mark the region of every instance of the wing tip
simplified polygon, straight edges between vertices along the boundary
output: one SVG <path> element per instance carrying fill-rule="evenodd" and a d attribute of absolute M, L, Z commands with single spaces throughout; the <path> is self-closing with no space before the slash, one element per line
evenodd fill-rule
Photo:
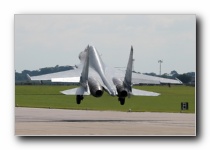
<path fill-rule="evenodd" d="M 31 78 L 29 74 L 26 75 L 28 80 L 31 81 Z"/>
<path fill-rule="evenodd" d="M 183 82 L 177 78 L 174 78 L 178 81 L 179 81 L 180 84 L 183 84 Z"/>

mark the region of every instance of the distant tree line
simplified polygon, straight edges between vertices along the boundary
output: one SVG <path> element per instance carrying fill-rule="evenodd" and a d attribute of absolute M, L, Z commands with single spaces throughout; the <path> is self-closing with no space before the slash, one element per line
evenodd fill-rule
<path fill-rule="evenodd" d="M 41 68 L 38 70 L 31 70 L 33 71 L 27 70 L 23 70 L 21 73 L 15 72 L 15 82 L 23 82 L 28 80 L 27 78 L 27 74 L 29 74 L 31 76 L 43 75 L 44 74 L 53 73 L 62 71 L 71 70 L 75 68 L 72 66 L 60 66 L 56 65 L 55 67 L 49 67 Z"/>
<path fill-rule="evenodd" d="M 182 74 L 178 74 L 177 71 L 173 70 L 170 74 L 165 73 L 160 76 L 161 75 L 156 75 L 156 74 L 152 72 L 153 73 L 143 73 L 147 75 L 162 77 L 165 78 L 170 78 L 172 79 L 177 78 L 185 84 L 190 84 L 188 83 L 193 84 L 194 84 L 195 80 L 195 72 L 190 72 Z"/>

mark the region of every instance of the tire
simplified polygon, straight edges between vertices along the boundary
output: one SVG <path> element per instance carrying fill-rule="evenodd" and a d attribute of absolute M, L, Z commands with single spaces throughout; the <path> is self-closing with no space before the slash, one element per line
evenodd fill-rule
<path fill-rule="evenodd" d="M 118 100 L 119 100 L 121 105 L 124 105 L 125 103 L 125 98 L 120 98 L 119 96 Z"/>
<path fill-rule="evenodd" d="M 83 100 L 83 95 L 77 95 L 76 98 L 76 103 L 79 104 L 81 103 L 81 100 Z"/>

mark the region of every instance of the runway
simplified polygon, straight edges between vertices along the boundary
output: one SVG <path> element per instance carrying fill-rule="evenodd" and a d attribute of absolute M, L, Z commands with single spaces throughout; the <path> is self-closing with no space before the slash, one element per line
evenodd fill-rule
<path fill-rule="evenodd" d="M 161 113 L 139 112 L 128 112 L 106 111 L 75 110 L 53 109 L 27 108 L 15 107 L 15 135 L 20 136 L 37 136 L 41 135 L 48 136 L 78 136 L 82 135 L 105 136 L 124 136 L 122 135 L 129 136 L 175 136 L 179 135 L 188 136 L 196 136 L 196 125 L 195 114 L 175 113 Z"/>

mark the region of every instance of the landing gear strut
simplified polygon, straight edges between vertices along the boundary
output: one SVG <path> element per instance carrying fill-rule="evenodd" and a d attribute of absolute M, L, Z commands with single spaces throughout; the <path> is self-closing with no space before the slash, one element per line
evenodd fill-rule
<path fill-rule="evenodd" d="M 79 104 L 81 103 L 81 99 L 82 101 L 84 97 L 83 96 L 83 95 L 76 95 L 76 103 Z"/>
<path fill-rule="evenodd" d="M 125 98 L 119 97 L 118 100 L 119 100 L 121 105 L 124 105 L 125 101 Z"/>

